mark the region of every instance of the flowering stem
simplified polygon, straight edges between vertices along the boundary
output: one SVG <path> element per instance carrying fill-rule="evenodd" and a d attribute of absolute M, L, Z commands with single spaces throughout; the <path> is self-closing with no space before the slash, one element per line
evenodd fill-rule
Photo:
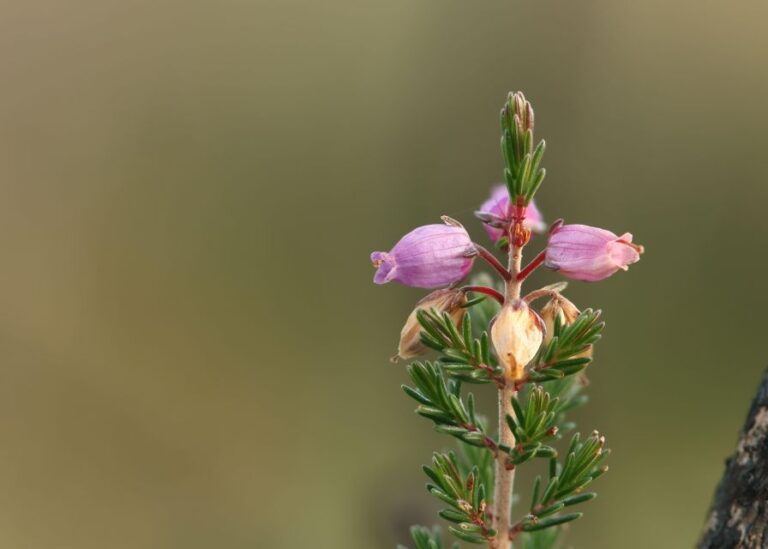
<path fill-rule="evenodd" d="M 479 256 L 492 266 L 502 277 L 507 282 L 512 281 L 512 275 L 499 261 L 494 255 L 482 246 L 475 244 L 475 247 Z"/>
<path fill-rule="evenodd" d="M 459 289 L 465 292 L 472 292 L 484 294 L 493 298 L 498 302 L 503 305 L 505 300 L 503 294 L 492 288 L 484 286 L 465 286 Z"/>
<path fill-rule="evenodd" d="M 514 467 L 507 467 L 506 456 L 502 453 L 497 454 L 495 490 L 494 495 L 494 527 L 497 533 L 492 549 L 511 549 L 511 542 L 508 535 L 511 526 L 511 506 L 514 483 L 515 471 Z M 522 251 L 527 239 L 518 237 L 523 230 L 524 209 L 515 208 L 514 221 L 510 226 L 508 235 L 510 244 L 509 253 L 509 272 L 512 278 L 507 281 L 505 300 L 512 302 L 520 299 L 522 280 L 519 276 L 522 262 Z M 513 449 L 516 443 L 514 434 L 507 424 L 506 415 L 515 416 L 512 401 L 516 396 L 516 384 L 508 383 L 499 390 L 498 411 L 498 417 L 499 443 Z"/>
<path fill-rule="evenodd" d="M 520 282 L 524 281 L 528 276 L 544 262 L 546 255 L 546 249 L 537 255 L 525 268 L 521 270 L 517 276 L 517 280 Z"/>

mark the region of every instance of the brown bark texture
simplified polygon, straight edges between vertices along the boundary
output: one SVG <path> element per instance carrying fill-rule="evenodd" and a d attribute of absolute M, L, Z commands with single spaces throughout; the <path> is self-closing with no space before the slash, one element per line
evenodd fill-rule
<path fill-rule="evenodd" d="M 768 548 L 768 369 L 764 374 L 756 396 L 753 402 L 739 437 L 735 453 L 726 462 L 725 471 L 716 490 L 703 535 L 698 545 L 698 549 Z"/>

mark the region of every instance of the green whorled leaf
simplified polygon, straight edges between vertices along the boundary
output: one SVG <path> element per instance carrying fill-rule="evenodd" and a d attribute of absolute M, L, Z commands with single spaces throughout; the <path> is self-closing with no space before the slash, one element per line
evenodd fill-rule
<path fill-rule="evenodd" d="M 491 501 L 493 496 L 493 491 L 495 476 L 495 469 L 496 459 L 492 453 L 475 447 L 462 445 L 456 460 L 461 472 L 465 477 L 471 471 L 477 471 L 476 479 L 476 487 L 475 494 L 477 498 L 473 503 L 475 508 L 479 508 L 481 500 Z"/>
<path fill-rule="evenodd" d="M 441 490 L 435 487 L 430 487 L 432 488 L 428 490 L 431 494 L 445 503 L 453 507 L 458 511 L 462 511 L 462 510 L 457 501 L 457 500 L 451 497 L 447 494 Z"/>
<path fill-rule="evenodd" d="M 401 385 L 402 390 L 409 396 L 421 404 L 428 406 L 431 404 L 431 400 L 418 390 L 410 387 L 406 385 Z"/>
<path fill-rule="evenodd" d="M 576 512 L 563 515 L 548 517 L 533 523 L 525 524 L 522 529 L 527 532 L 531 532 L 548 528 L 576 520 L 582 517 L 584 513 Z"/>
<path fill-rule="evenodd" d="M 436 351 L 440 352 L 445 348 L 444 345 L 425 332 L 420 332 L 420 341 L 426 346 Z"/>
<path fill-rule="evenodd" d="M 472 504 L 474 509 L 480 509 L 484 502 L 486 497 L 485 492 L 485 485 L 480 483 L 473 492 L 473 497 Z"/>
<path fill-rule="evenodd" d="M 541 480 L 541 476 L 537 475 L 534 480 L 532 491 L 530 510 L 532 511 L 538 503 L 538 499 L 540 494 Z"/>
<path fill-rule="evenodd" d="M 473 455 L 478 463 L 468 463 L 452 452 L 446 454 L 434 453 L 431 467 L 424 467 L 424 471 L 433 483 L 428 485 L 428 490 L 451 508 L 440 511 L 440 516 L 457 525 L 455 529 L 465 536 L 459 539 L 479 539 L 483 542 L 487 542 L 490 527 L 487 523 L 488 519 L 485 513 L 485 497 L 486 491 L 484 483 L 488 476 L 488 468 L 494 466 L 484 457 L 467 449 L 465 455 Z"/>
<path fill-rule="evenodd" d="M 481 351 L 481 357 L 484 364 L 491 366 L 492 362 L 490 347 L 490 340 L 487 332 L 483 331 L 480 339 Z"/>
<path fill-rule="evenodd" d="M 577 448 L 580 441 L 580 433 L 576 432 L 573 436 L 570 442 L 568 449 L 566 453 L 569 456 L 575 452 Z"/>
<path fill-rule="evenodd" d="M 552 365 L 551 368 L 556 368 L 564 371 L 567 373 L 571 373 L 565 370 L 577 366 L 581 366 L 586 367 L 593 360 L 589 357 L 580 357 L 576 358 L 571 358 L 563 360 L 559 360 Z M 573 372 L 580 371 L 580 369 Z"/>
<path fill-rule="evenodd" d="M 466 313 L 462 322 L 462 340 L 465 347 L 469 348 L 473 344 L 472 329 L 472 318 L 470 313 Z"/>
<path fill-rule="evenodd" d="M 521 426 L 525 424 L 525 414 L 517 398 L 511 398 L 511 402 L 515 415 L 515 422 Z"/>
<path fill-rule="evenodd" d="M 604 474 L 608 471 L 608 467 L 607 466 L 603 466 L 595 471 L 595 472 L 591 474 L 591 477 L 593 481 L 598 478 Z"/>
<path fill-rule="evenodd" d="M 556 449 L 545 445 L 543 445 L 537 449 L 536 453 L 536 457 L 547 458 L 556 458 L 558 454 Z"/>
<path fill-rule="evenodd" d="M 539 383 L 555 380 L 559 380 L 565 378 L 565 373 L 559 370 L 550 368 L 547 368 L 542 370 L 537 371 L 535 370 L 531 370 L 528 375 L 530 380 Z"/>
<path fill-rule="evenodd" d="M 488 376 L 488 372 L 481 370 L 474 370 L 469 376 L 469 381 L 480 383 L 487 383 L 491 382 Z"/>
<path fill-rule="evenodd" d="M 469 522 L 464 522 L 459 524 L 459 528 L 466 533 L 471 533 L 482 534 L 482 526 Z"/>
<path fill-rule="evenodd" d="M 549 344 L 544 349 L 540 358 L 540 362 L 544 363 L 548 363 L 552 361 L 554 357 L 554 355 L 558 348 L 559 340 L 557 336 L 556 336 L 551 339 Z M 555 316 L 556 320 L 559 320 L 559 316 Z"/>
<path fill-rule="evenodd" d="M 585 369 L 588 365 L 591 360 L 577 364 L 574 364 L 562 366 L 558 364 L 553 366 L 553 369 L 555 369 L 563 374 L 563 377 L 572 375 L 577 373 Z"/>
<path fill-rule="evenodd" d="M 456 395 L 450 394 L 448 401 L 450 408 L 453 413 L 454 417 L 458 419 L 461 423 L 465 424 L 470 423 L 469 415 L 464 405 Z"/>
<path fill-rule="evenodd" d="M 479 544 L 486 544 L 486 539 L 480 534 L 472 532 L 466 532 L 459 528 L 449 526 L 448 529 L 452 534 L 462 540 L 470 543 Z"/>
<path fill-rule="evenodd" d="M 471 423 L 474 424 L 479 424 L 476 412 L 475 398 L 473 393 L 469 393 L 467 397 L 467 408 Z"/>
<path fill-rule="evenodd" d="M 537 171 L 535 171 L 525 196 L 525 201 L 526 205 L 530 202 L 533 197 L 538 190 L 546 176 L 546 168 L 541 168 Z"/>
<path fill-rule="evenodd" d="M 563 506 L 570 506 L 578 504 L 594 499 L 598 495 L 594 492 L 588 492 L 567 497 L 562 500 Z"/>
<path fill-rule="evenodd" d="M 486 298 L 486 297 L 481 295 L 468 300 L 460 307 L 468 309 L 483 302 Z"/>
<path fill-rule="evenodd" d="M 460 438 L 463 441 L 479 448 L 486 448 L 486 436 L 479 432 L 466 431 Z"/>
<path fill-rule="evenodd" d="M 463 342 L 462 338 L 457 329 L 451 317 L 448 313 L 442 313 L 442 320 L 443 326 L 447 329 L 448 335 L 452 344 L 457 348 L 463 347 Z"/>
<path fill-rule="evenodd" d="M 448 495 L 453 497 L 458 500 L 463 499 L 463 490 L 452 476 L 445 474 L 443 477 L 444 486 L 448 489 Z"/>
<path fill-rule="evenodd" d="M 460 436 L 464 435 L 467 431 L 464 427 L 459 426 L 445 425 L 437 425 L 435 428 L 438 432 L 455 436 Z"/>
<path fill-rule="evenodd" d="M 438 512 L 440 517 L 450 522 L 457 523 L 462 523 L 472 519 L 466 513 L 459 511 L 451 509 L 444 509 Z"/>
<path fill-rule="evenodd" d="M 536 513 L 536 517 L 543 518 L 558 512 L 566 506 L 561 502 L 557 502 L 541 510 Z"/>
<path fill-rule="evenodd" d="M 438 474 L 429 467 L 425 465 L 422 465 L 422 469 L 425 474 L 433 481 L 436 486 L 441 486 L 442 482 Z"/>
<path fill-rule="evenodd" d="M 549 474 L 550 479 L 551 478 L 559 476 L 560 470 L 560 466 L 557 460 L 556 456 L 550 458 L 548 470 Z"/>
<path fill-rule="evenodd" d="M 532 170 L 533 174 L 539 171 L 542 159 L 546 148 L 546 144 L 544 140 L 541 140 L 537 145 L 533 153 Z"/>
<path fill-rule="evenodd" d="M 445 339 L 443 334 L 439 328 L 439 324 L 436 323 L 428 311 L 423 309 L 419 309 L 416 314 L 417 320 L 420 324 L 422 333 L 427 333 L 434 341 L 441 342 Z"/>
<path fill-rule="evenodd" d="M 416 413 L 424 417 L 431 419 L 437 423 L 440 424 L 448 423 L 449 424 L 453 422 L 452 416 L 448 413 L 438 408 L 421 405 L 416 408 Z"/>
<path fill-rule="evenodd" d="M 451 374 L 462 373 L 468 373 L 474 371 L 475 369 L 473 366 L 465 362 L 464 363 L 450 362 L 443 362 L 441 358 L 441 367 L 445 371 Z"/>
<path fill-rule="evenodd" d="M 551 477 L 543 494 L 541 500 L 542 502 L 546 502 L 551 500 L 558 486 L 559 482 L 559 478 L 560 477 L 556 476 Z"/>

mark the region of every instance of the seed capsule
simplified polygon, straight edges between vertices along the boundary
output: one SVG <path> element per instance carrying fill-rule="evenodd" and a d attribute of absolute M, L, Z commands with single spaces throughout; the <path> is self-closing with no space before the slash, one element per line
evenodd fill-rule
<path fill-rule="evenodd" d="M 538 351 L 542 343 L 544 335 L 544 326 L 540 317 L 522 301 L 515 301 L 509 300 L 502 308 L 494 320 L 491 329 L 491 339 L 499 359 L 505 370 L 506 377 L 511 380 L 517 380 L 523 378 L 525 366 L 531 361 Z"/>
<path fill-rule="evenodd" d="M 559 317 L 559 322 L 562 327 L 571 325 L 578 317 L 580 313 L 579 309 L 569 300 L 563 296 L 558 294 L 551 299 L 541 310 L 541 318 L 543 319 L 546 329 L 546 333 L 543 344 L 548 345 L 554 336 L 555 319 Z M 593 353 L 593 349 L 591 344 L 586 350 L 570 358 L 592 357 Z"/>
<path fill-rule="evenodd" d="M 401 358 L 405 360 L 413 358 L 425 352 L 426 348 L 420 340 L 421 327 L 417 318 L 417 312 L 422 309 L 427 310 L 433 309 L 440 313 L 448 313 L 456 325 L 460 327 L 466 310 L 461 306 L 467 303 L 467 298 L 463 291 L 455 289 L 442 289 L 431 293 L 419 301 L 414 309 L 410 314 L 401 332 L 397 355 L 393 359 Z"/>
<path fill-rule="evenodd" d="M 569 300 L 561 295 L 557 295 L 551 299 L 541 310 L 541 317 L 545 324 L 546 332 L 544 343 L 548 345 L 554 335 L 555 320 L 559 317 L 561 326 L 567 326 L 573 323 L 576 319 L 580 312 L 576 306 Z"/>

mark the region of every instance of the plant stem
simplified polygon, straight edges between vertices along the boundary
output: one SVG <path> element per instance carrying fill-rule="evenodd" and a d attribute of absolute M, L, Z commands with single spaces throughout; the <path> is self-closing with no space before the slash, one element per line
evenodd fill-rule
<path fill-rule="evenodd" d="M 472 286 L 470 285 L 459 288 L 465 292 L 472 292 L 484 294 L 491 297 L 495 300 L 502 305 L 504 304 L 504 295 L 492 288 L 483 286 Z"/>
<path fill-rule="evenodd" d="M 507 453 L 499 451 L 497 455 L 496 470 L 496 479 L 494 495 L 494 516 L 496 534 L 495 543 L 491 546 L 495 549 L 508 549 L 512 546 L 509 538 L 511 507 L 515 472 L 514 468 L 507 468 Z M 506 424 L 506 416 L 515 414 L 511 402 L 515 395 L 514 384 L 509 384 L 499 391 L 498 414 L 499 414 L 500 444 L 513 448 L 515 444 L 515 436 Z"/>
<path fill-rule="evenodd" d="M 567 282 L 561 282 L 559 283 L 551 284 L 537 290 L 532 291 L 523 298 L 526 303 L 529 304 L 535 300 L 544 297 L 557 297 L 567 286 Z"/>
<path fill-rule="evenodd" d="M 511 506 L 514 484 L 515 471 L 513 467 L 507 468 L 507 455 L 503 452 L 499 452 L 497 456 L 496 469 L 496 478 L 494 496 L 494 527 L 496 531 L 496 537 L 492 545 L 493 549 L 511 549 L 509 534 L 511 523 Z M 522 258 L 522 252 L 525 242 L 514 236 L 522 229 L 522 223 L 524 215 L 517 207 L 515 218 L 509 229 L 509 265 L 508 270 L 512 278 L 507 282 L 505 299 L 507 303 L 513 303 L 520 299 L 522 283 L 518 276 L 521 270 Z M 516 394 L 514 383 L 507 383 L 499 392 L 498 415 L 499 443 L 513 449 L 516 443 L 514 434 L 508 426 L 506 420 L 507 415 L 514 416 L 514 410 L 511 403 Z"/>
<path fill-rule="evenodd" d="M 509 282 L 513 277 L 510 272 L 506 269 L 492 253 L 485 248 L 477 244 L 474 244 L 478 255 L 488 263 L 501 275 L 505 282 Z"/>
<path fill-rule="evenodd" d="M 517 280 L 521 282 L 525 280 L 531 273 L 543 263 L 546 257 L 546 249 L 537 255 L 525 268 L 521 270 L 517 276 Z"/>

